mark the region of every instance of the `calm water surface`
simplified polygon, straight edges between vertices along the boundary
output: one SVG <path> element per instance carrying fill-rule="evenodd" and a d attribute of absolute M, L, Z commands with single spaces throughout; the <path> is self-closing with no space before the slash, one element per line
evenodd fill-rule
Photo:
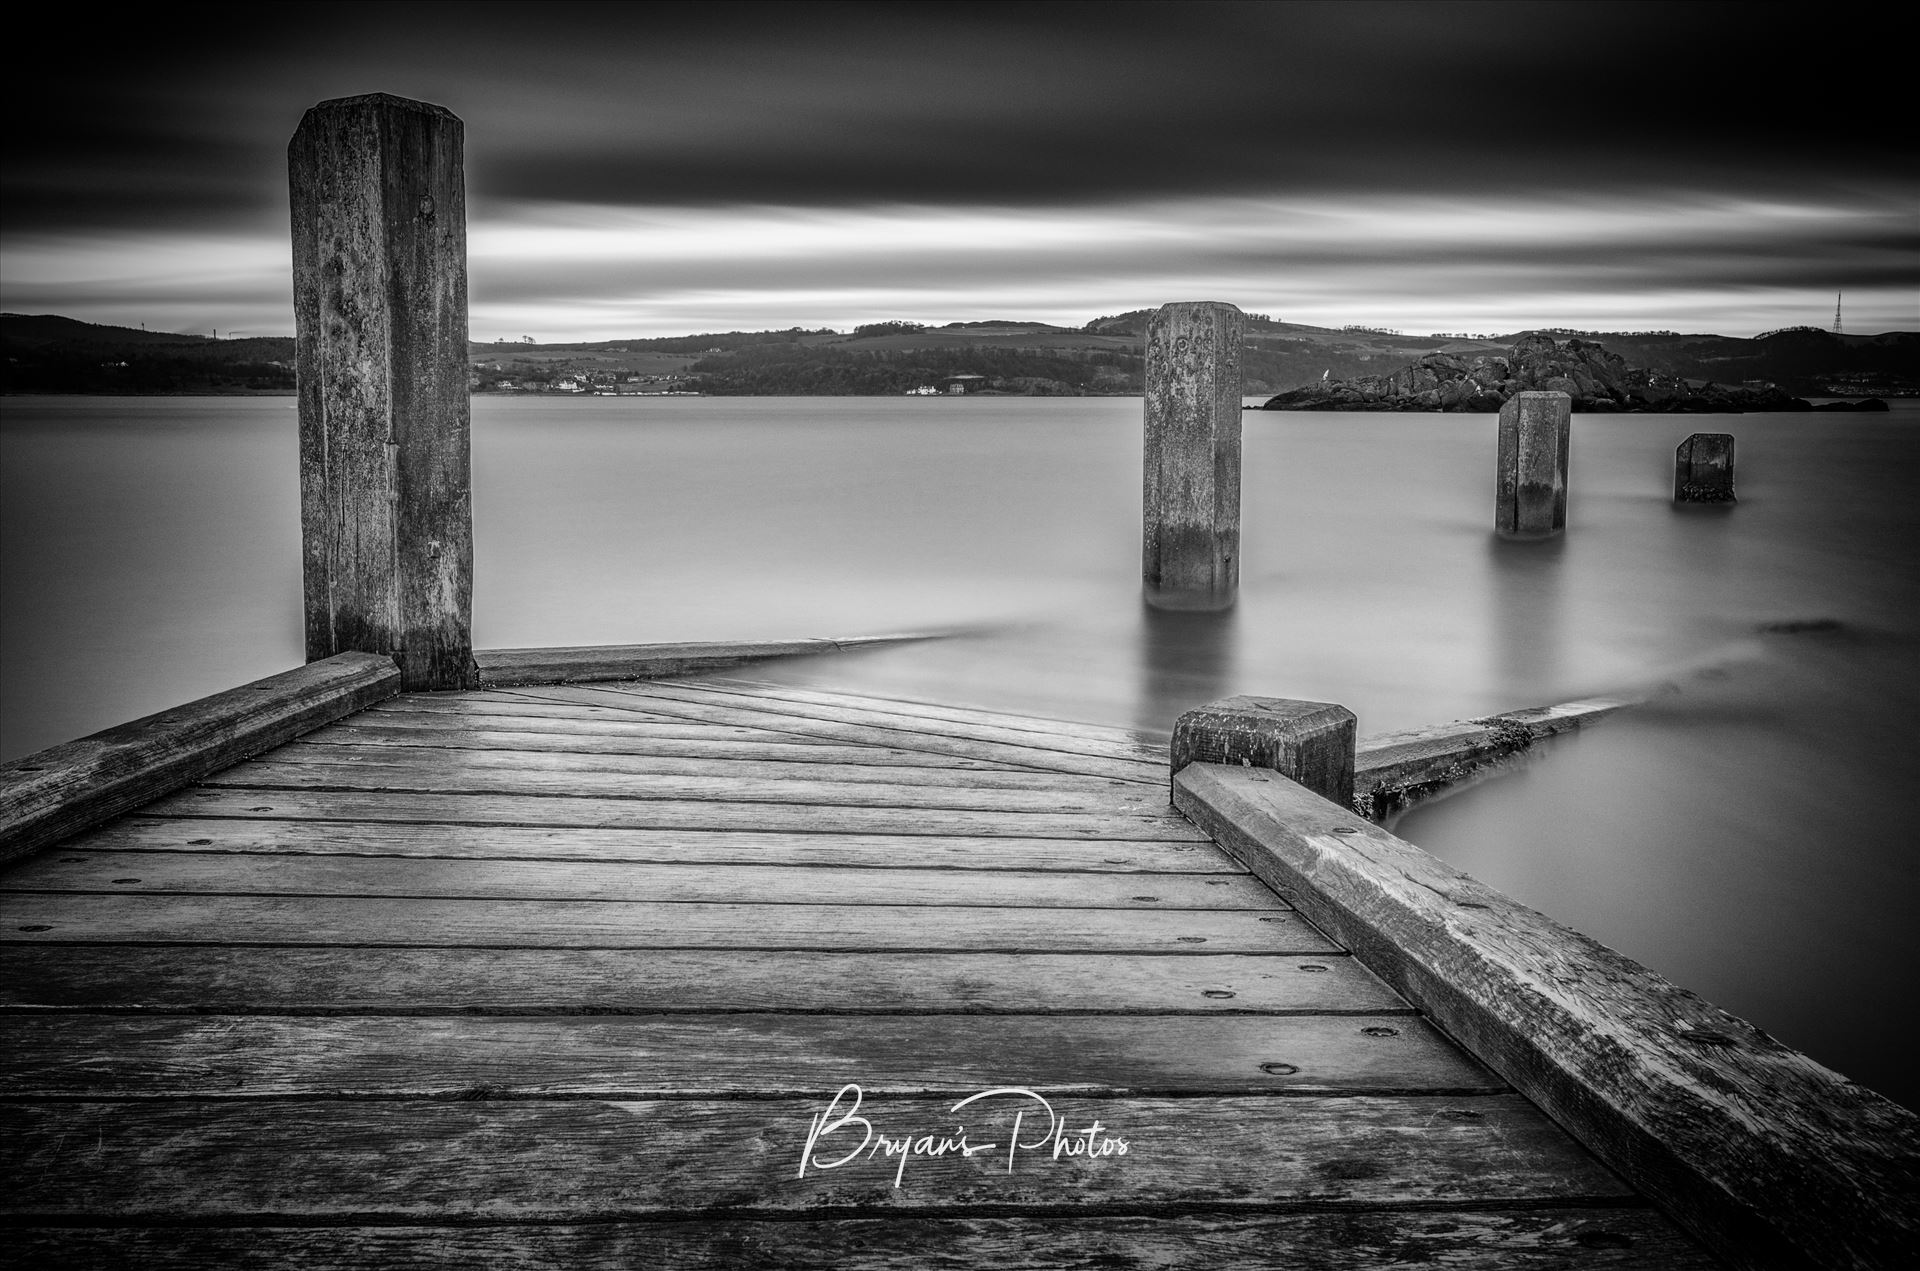
<path fill-rule="evenodd" d="M 1136 399 L 487 399 L 475 400 L 476 638 L 481 647 L 840 635 L 959 627 L 960 637 L 875 652 L 770 665 L 764 677 L 1164 730 L 1185 707 L 1239 691 L 1340 701 L 1359 714 L 1362 734 L 1669 680 L 1681 691 L 1583 734 L 1558 741 L 1531 767 L 1413 813 L 1397 831 L 1510 894 L 1592 934 L 1886 1094 L 1920 1106 L 1906 1050 L 1920 948 L 1920 869 L 1914 849 L 1920 586 L 1915 560 L 1920 403 L 1899 403 L 1890 416 L 1575 417 L 1568 535 L 1550 544 L 1501 544 L 1490 535 L 1494 431 L 1491 416 L 1248 414 L 1246 424 L 1242 598 L 1226 617 L 1152 616 L 1138 604 L 1140 402 Z M 295 418 L 291 398 L 11 399 L 0 424 L 0 755 L 10 757 L 298 663 L 300 656 Z M 1673 446 L 1694 430 L 1738 435 L 1740 505 L 1676 510 L 1669 502 Z"/>

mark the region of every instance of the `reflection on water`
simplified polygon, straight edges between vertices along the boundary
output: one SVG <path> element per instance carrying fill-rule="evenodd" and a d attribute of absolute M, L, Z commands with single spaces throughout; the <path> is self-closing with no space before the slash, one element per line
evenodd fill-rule
<path fill-rule="evenodd" d="M 1136 689 L 1137 710 L 1154 718 L 1173 718 L 1196 705 L 1235 694 L 1236 611 L 1167 611 L 1144 603 L 1140 606 L 1139 667 Z"/>
<path fill-rule="evenodd" d="M 1536 540 L 1506 539 L 1490 533 L 1487 539 L 1487 627 L 1494 633 L 1486 649 L 1491 660 L 1486 672 L 1490 678 L 1505 679 L 1517 696 L 1531 703 L 1541 701 L 1564 676 L 1561 664 L 1565 537 Z"/>
<path fill-rule="evenodd" d="M 1137 399 L 790 399 L 476 400 L 476 635 L 483 647 L 834 635 L 958 627 L 958 638 L 766 667 L 764 677 L 1167 731 L 1182 709 L 1237 692 L 1341 702 L 1357 712 L 1362 734 L 1562 700 L 1680 674 L 1686 692 L 1553 747 L 1540 763 L 1409 815 L 1399 832 L 1492 883 L 1642 960 L 1868 1084 L 1920 1104 L 1896 1029 L 1913 994 L 1900 975 L 1920 961 L 1911 913 L 1920 891 L 1912 840 L 1920 585 L 1913 562 L 1920 466 L 1920 402 L 1882 416 L 1574 417 L 1568 533 L 1545 543 L 1499 543 L 1491 533 L 1494 421 L 1486 416 L 1261 414 L 1245 417 L 1241 583 L 1237 608 L 1223 615 L 1154 613 L 1139 599 L 1140 404 Z M 13 399 L 0 426 L 0 751 L 11 756 L 292 665 L 300 652 L 294 416 L 289 399 Z M 1729 509 L 1670 505 L 1673 447 L 1694 430 L 1738 434 L 1741 503 Z M 1761 626 L 1819 618 L 1838 627 L 1758 637 Z"/>

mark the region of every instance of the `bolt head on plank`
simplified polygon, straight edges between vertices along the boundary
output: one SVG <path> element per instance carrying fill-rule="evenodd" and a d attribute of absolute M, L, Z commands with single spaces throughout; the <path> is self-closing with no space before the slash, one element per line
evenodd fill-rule
<path fill-rule="evenodd" d="M 1276 771 L 1347 810 L 1352 806 L 1357 718 L 1344 706 L 1322 702 L 1237 695 L 1185 712 L 1175 724 L 1171 753 L 1171 770 L 1174 774 L 1194 762 L 1265 768 Z"/>

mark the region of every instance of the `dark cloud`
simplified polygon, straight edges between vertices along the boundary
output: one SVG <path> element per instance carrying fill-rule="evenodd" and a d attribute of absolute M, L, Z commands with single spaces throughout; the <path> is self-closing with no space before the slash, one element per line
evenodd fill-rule
<path fill-rule="evenodd" d="M 8 230 L 103 225 L 258 225 L 284 214 L 283 146 L 308 104 L 375 89 L 440 101 L 467 119 L 470 178 L 477 212 L 488 199 L 664 204 L 1067 203 L 1214 193 L 1695 189 L 1806 191 L 1911 177 L 1911 153 L 1893 96 L 1908 74 L 1882 12 L 1837 5 L 1139 3 L 1110 5 L 376 5 L 174 6 L 90 32 L 74 53 L 9 76 Z"/>

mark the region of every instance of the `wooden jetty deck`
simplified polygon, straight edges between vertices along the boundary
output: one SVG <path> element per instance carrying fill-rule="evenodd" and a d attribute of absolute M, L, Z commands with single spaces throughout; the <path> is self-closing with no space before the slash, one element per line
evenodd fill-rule
<path fill-rule="evenodd" d="M 1714 1261 L 1642 1197 L 1168 805 L 1165 749 L 1121 730 L 712 679 L 398 695 L 12 865 L 0 879 L 6 1208 L 14 1254 L 56 1265 L 1049 1266 L 1368 1266 L 1421 1260 L 1479 1266 L 1706 1266 Z M 812 1121 L 851 1083 L 876 1134 L 949 1134 L 964 1120 L 977 1155 L 865 1157 L 801 1173 Z M 954 1114 L 964 1097 L 1009 1086 L 1045 1098 L 1070 1132 L 1056 1157 L 1038 1101 L 1008 1094 Z M 815 1162 L 843 1158 L 862 1141 L 852 1122 L 815 1142 Z M 1074 1152 L 1096 1120 L 1106 1156 Z"/>
<path fill-rule="evenodd" d="M 1354 716 L 1338 705 L 1260 697 L 1193 705 L 1167 746 L 1111 728 L 686 675 L 849 641 L 475 651 L 462 123 L 444 108 L 375 93 L 316 105 L 289 146 L 299 393 L 306 666 L 0 766 L 1 1262 L 58 1267 L 1380 1267 L 1907 1267 L 1920 1265 L 1920 1120 L 1617 954 L 1453 870 L 1373 823 L 1620 703 L 1596 699 L 1392 734 L 1356 748 Z M 1238 584 L 1238 310 L 1206 303 L 1164 306 L 1147 339 L 1147 598 L 1174 608 L 1223 608 Z"/>

